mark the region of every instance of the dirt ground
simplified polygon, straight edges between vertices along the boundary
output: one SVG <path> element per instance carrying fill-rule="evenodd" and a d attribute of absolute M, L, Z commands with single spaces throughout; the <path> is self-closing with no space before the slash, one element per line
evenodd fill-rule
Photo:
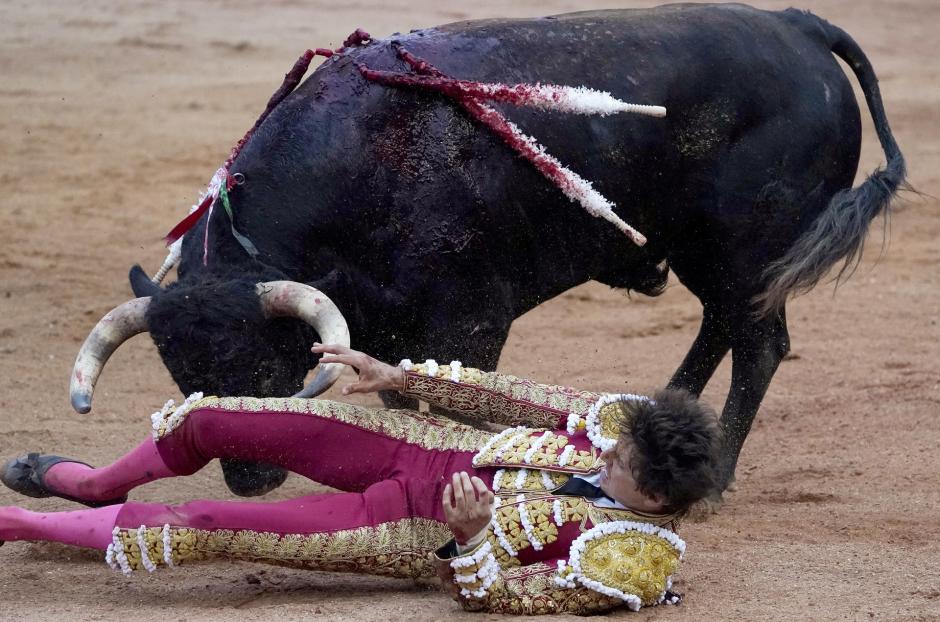
<path fill-rule="evenodd" d="M 103 312 L 130 297 L 125 271 L 135 261 L 154 271 L 164 256 L 159 237 L 181 217 L 229 149 L 256 117 L 290 64 L 305 47 L 336 46 L 357 26 L 377 36 L 472 17 L 541 15 L 624 3 L 550 0 L 452 2 L 423 0 L 343 3 L 293 0 L 216 2 L 172 0 L 35 2 L 2 0 L 0 4 L 0 338 L 0 457 L 27 450 L 58 451 L 97 463 L 109 461 L 148 433 L 148 414 L 178 393 L 146 336 L 131 341 L 116 354 L 100 381 L 93 413 L 80 417 L 68 407 L 67 378 L 80 342 Z M 737 485 L 719 514 L 682 531 L 690 546 L 678 583 L 687 600 L 679 607 L 611 614 L 614 619 L 670 620 L 940 620 L 940 329 L 936 323 L 940 302 L 940 205 L 932 196 L 911 196 L 891 222 L 890 246 L 876 263 L 882 228 L 876 222 L 867 258 L 858 273 L 833 296 L 833 287 L 823 287 L 789 305 L 793 353 L 779 369 L 742 456 Z M 307 620 L 486 619 L 463 613 L 442 594 L 407 582 L 276 569 L 248 564 L 197 565 L 128 579 L 107 569 L 98 554 L 60 546 L 9 543 L 0 550 L 0 620 Z M 650 391 L 666 382 L 694 337 L 701 311 L 698 302 L 678 284 L 656 300 L 627 297 L 590 283 L 554 299 L 516 322 L 499 367 L 521 375 L 590 389 Z M 911 182 L 926 195 L 940 196 L 940 62 L 935 51 L 940 4 L 935 1 L 815 0 L 803 4 L 853 34 L 874 63 L 895 134 L 908 159 Z M 158 483 L 133 493 L 136 499 L 177 501 L 206 496 L 229 497 L 214 465 L 192 478 Z M 867 114 L 861 172 L 868 172 L 884 161 Z M 717 407 L 723 402 L 730 372 L 726 361 L 704 396 Z M 273 499 L 311 490 L 311 484 L 294 477 Z M 66 501 L 25 500 L 30 509 L 73 509 Z M 0 505 L 24 501 L 2 489 Z M 762 7 L 784 9 L 790 0 L 759 2 Z"/>

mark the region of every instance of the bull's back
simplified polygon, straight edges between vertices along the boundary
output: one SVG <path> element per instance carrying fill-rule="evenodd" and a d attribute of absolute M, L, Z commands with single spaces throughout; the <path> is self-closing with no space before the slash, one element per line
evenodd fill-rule
<path fill-rule="evenodd" d="M 600 182 L 616 202 L 626 204 L 646 185 L 630 179 L 634 170 L 646 177 L 646 163 L 654 163 L 661 174 L 679 175 L 686 170 L 696 177 L 736 139 L 753 127 L 769 123 L 781 125 L 780 144 L 766 144 L 768 150 L 818 149 L 828 145 L 848 157 L 858 141 L 858 107 L 849 82 L 823 39 L 785 13 L 759 10 L 742 5 L 707 5 L 679 4 L 648 9 L 591 11 L 535 19 L 487 20 L 459 22 L 399 36 L 351 53 L 350 60 L 381 69 L 408 71 L 387 43 L 396 41 L 453 77 L 483 81 L 556 83 L 604 90 L 625 101 L 666 106 L 669 114 L 664 120 L 625 114 L 602 118 L 550 113 L 522 108 L 504 108 L 507 116 L 537 137 L 547 148 L 587 178 Z M 360 115 L 398 114 L 387 109 L 412 105 L 412 100 L 383 85 L 357 86 L 343 95 L 358 98 L 369 92 L 381 93 L 373 102 L 364 96 Z M 346 76 L 356 70 L 339 58 L 334 69 L 329 64 L 320 70 Z M 437 96 L 440 106 L 454 105 Z"/>
<path fill-rule="evenodd" d="M 336 222 L 336 231 L 347 238 L 370 236 L 378 269 L 393 279 L 402 258 L 440 253 L 424 236 L 407 234 L 451 222 L 479 233 L 466 248 L 473 253 L 475 244 L 497 245 L 502 240 L 574 238 L 594 247 L 598 238 L 628 263 L 640 252 L 606 223 L 588 216 L 558 192 L 532 190 L 545 183 L 496 138 L 466 118 L 456 105 L 442 97 L 364 82 L 354 64 L 362 63 L 376 69 L 408 71 L 390 44 L 396 41 L 453 77 L 488 81 L 557 83 L 603 89 L 626 101 L 667 106 L 665 120 L 626 114 L 598 118 L 505 107 L 506 115 L 617 204 L 618 213 L 652 239 L 644 254 L 665 255 L 668 241 L 687 230 L 690 222 L 725 208 L 702 197 L 715 188 L 724 161 L 739 142 L 763 126 L 775 126 L 752 161 L 745 162 L 735 193 L 756 197 L 772 169 L 779 178 L 799 174 L 800 164 L 818 154 L 846 165 L 839 170 L 816 170 L 837 186 L 857 164 L 859 113 L 849 83 L 823 41 L 782 14 L 736 5 L 671 5 L 654 9 L 597 11 L 534 19 L 459 22 L 378 41 L 325 62 L 267 121 L 244 152 L 275 179 L 264 185 L 283 194 L 268 202 L 273 210 L 317 198 L 322 216 L 297 223 L 300 232 Z M 270 210 L 257 220 L 260 235 L 272 215 Z M 541 250 L 534 246 L 526 251 L 535 263 Z M 422 249 L 408 249 L 409 240 L 421 240 Z M 340 206 L 357 204 L 354 217 Z M 307 238 L 324 240 L 322 229 Z M 362 245 L 345 245 L 360 254 Z M 298 177 L 297 168 L 312 172 Z"/>
<path fill-rule="evenodd" d="M 860 137 L 859 110 L 850 83 L 831 52 L 821 31 L 791 12 L 771 12 L 740 5 L 705 5 L 683 4 L 640 10 L 593 11 L 535 19 L 460 22 L 411 34 L 398 40 L 454 77 L 503 82 L 550 82 L 601 89 L 629 102 L 662 105 L 669 111 L 665 120 L 626 114 L 603 118 L 582 117 L 506 107 L 506 114 L 584 177 L 594 180 L 628 222 L 650 232 L 684 231 L 689 218 L 700 218 L 694 207 L 712 211 L 726 208 L 700 198 L 709 188 L 755 198 L 768 182 L 768 171 L 802 191 L 809 191 L 808 185 L 827 184 L 830 192 L 850 184 L 857 166 Z M 742 141 L 757 143 L 741 161 L 735 188 L 721 188 L 724 163 Z M 808 223 L 826 202 L 822 200 L 801 207 L 808 212 L 799 222 Z"/>

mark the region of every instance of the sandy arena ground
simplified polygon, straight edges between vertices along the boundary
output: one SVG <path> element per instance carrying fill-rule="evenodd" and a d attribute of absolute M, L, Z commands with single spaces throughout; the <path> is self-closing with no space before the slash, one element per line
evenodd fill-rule
<path fill-rule="evenodd" d="M 434 2 L 426 0 L 345 3 L 291 0 L 218 2 L 170 0 L 35 2 L 0 1 L 0 310 L 0 457 L 26 450 L 58 451 L 97 463 L 107 462 L 148 433 L 148 414 L 177 392 L 146 336 L 135 339 L 119 351 L 101 378 L 93 413 L 80 417 L 67 406 L 67 379 L 79 343 L 102 313 L 131 296 L 125 273 L 134 261 L 153 272 L 165 255 L 158 239 L 186 210 L 236 139 L 253 121 L 291 63 L 305 47 L 334 46 L 359 25 L 376 36 L 473 17 L 543 15 L 624 2 L 557 0 Z M 683 606 L 613 614 L 610 618 L 642 620 L 940 620 L 940 329 L 936 322 L 940 301 L 940 213 L 937 198 L 912 196 L 891 223 L 890 247 L 877 263 L 881 224 L 876 222 L 866 262 L 834 298 L 831 285 L 793 302 L 789 312 L 793 351 L 776 375 L 740 462 L 737 487 L 720 513 L 703 524 L 688 524 L 682 533 L 691 544 L 678 586 L 687 596 Z M 0 620 L 307 620 L 488 619 L 463 613 L 443 595 L 409 582 L 293 571 L 249 564 L 198 565 L 127 579 L 106 569 L 99 554 L 59 546 L 10 543 L 0 549 Z M 679 285 L 657 300 L 627 297 L 590 283 L 546 304 L 517 321 L 499 367 L 519 374 L 591 389 L 650 391 L 666 381 L 694 338 L 700 315 L 698 302 Z M 940 66 L 935 49 L 940 6 L 935 0 L 813 0 L 804 5 L 848 30 L 864 48 L 877 69 L 893 130 L 908 160 L 911 182 L 927 195 L 940 196 Z M 206 496 L 230 497 L 214 465 L 195 477 L 158 483 L 134 493 L 135 499 L 177 501 Z M 867 113 L 861 171 L 868 172 L 884 161 Z M 727 360 L 704 396 L 720 406 L 730 375 Z M 312 490 L 310 484 L 294 476 L 272 499 Z M 31 509 L 62 510 L 74 507 L 59 500 L 25 500 Z M 0 505 L 24 501 L 2 489 Z M 786 8 L 787 0 L 757 3 L 768 8 Z"/>

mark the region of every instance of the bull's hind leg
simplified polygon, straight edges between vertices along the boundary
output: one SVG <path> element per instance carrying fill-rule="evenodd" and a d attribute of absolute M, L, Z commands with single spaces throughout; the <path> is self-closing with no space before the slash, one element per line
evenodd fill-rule
<path fill-rule="evenodd" d="M 738 458 L 755 416 L 776 370 L 780 362 L 789 350 L 789 339 L 783 307 L 777 314 L 764 318 L 756 319 L 749 305 L 743 305 L 736 318 L 735 329 L 730 336 L 732 356 L 732 379 L 727 399 L 721 417 L 724 440 L 719 470 L 720 482 L 724 490 L 733 480 Z"/>
<path fill-rule="evenodd" d="M 700 394 L 730 348 L 731 344 L 726 316 L 714 304 L 706 303 L 703 307 L 703 317 L 699 332 L 692 346 L 667 386 L 672 389 L 683 389 L 696 396 Z"/>
<path fill-rule="evenodd" d="M 784 319 L 755 320 L 745 311 L 736 312 L 724 306 L 705 301 L 703 305 L 703 317 L 699 332 L 690 350 L 670 381 L 669 388 L 686 390 L 696 396 L 701 393 L 728 351 L 732 350 L 732 381 L 721 419 L 725 437 L 720 466 L 720 481 L 722 491 L 733 482 L 735 465 L 750 427 L 779 362 L 788 349 L 788 339 Z"/>

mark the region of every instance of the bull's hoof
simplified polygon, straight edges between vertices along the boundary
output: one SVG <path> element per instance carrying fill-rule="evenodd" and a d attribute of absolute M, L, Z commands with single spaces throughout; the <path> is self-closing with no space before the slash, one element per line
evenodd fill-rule
<path fill-rule="evenodd" d="M 705 522 L 711 515 L 718 514 L 724 502 L 724 493 L 733 492 L 737 491 L 736 478 L 732 475 L 727 481 L 722 492 L 716 492 L 692 505 L 687 513 L 685 518 L 693 522 Z"/>
<path fill-rule="evenodd" d="M 289 472 L 281 467 L 266 463 L 245 461 L 233 459 L 220 459 L 221 464 L 226 484 L 233 494 L 244 497 L 253 497 L 263 495 L 277 488 L 284 483 Z"/>
<path fill-rule="evenodd" d="M 696 523 L 702 523 L 707 521 L 713 514 L 718 514 L 724 502 L 722 497 L 719 493 L 718 495 L 707 497 L 693 504 L 685 515 L 684 519 Z"/>

